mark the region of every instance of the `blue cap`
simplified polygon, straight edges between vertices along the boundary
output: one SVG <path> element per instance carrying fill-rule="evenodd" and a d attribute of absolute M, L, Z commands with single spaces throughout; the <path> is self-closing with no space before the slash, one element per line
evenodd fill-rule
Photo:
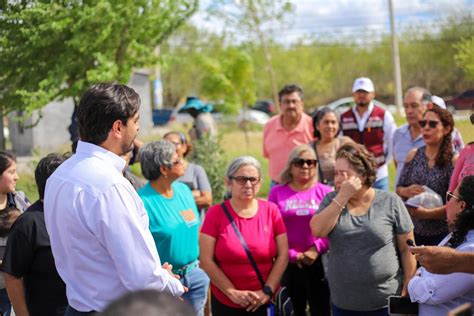
<path fill-rule="evenodd" d="M 193 108 L 201 112 L 211 112 L 213 109 L 213 105 L 204 103 L 197 97 L 191 96 L 193 97 L 187 97 L 185 105 L 181 108 L 181 111 L 185 111 Z"/>

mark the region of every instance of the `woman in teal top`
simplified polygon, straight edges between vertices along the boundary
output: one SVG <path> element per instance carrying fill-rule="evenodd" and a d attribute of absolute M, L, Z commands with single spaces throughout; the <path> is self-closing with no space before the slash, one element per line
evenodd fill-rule
<path fill-rule="evenodd" d="M 171 264 L 173 273 L 179 275 L 180 279 L 184 286 L 188 287 L 189 291 L 182 297 L 191 304 L 198 315 L 203 315 L 203 310 L 207 297 L 209 279 L 204 271 L 200 269 L 198 259 L 199 255 L 198 234 L 200 224 L 198 210 L 191 191 L 186 185 L 175 180 L 184 174 L 183 162 L 176 152 L 176 146 L 165 139 L 145 145 L 141 150 L 141 166 L 143 175 L 149 182 L 142 188 L 138 192 L 148 213 L 150 230 L 153 236 L 159 254 L 162 261 Z"/>

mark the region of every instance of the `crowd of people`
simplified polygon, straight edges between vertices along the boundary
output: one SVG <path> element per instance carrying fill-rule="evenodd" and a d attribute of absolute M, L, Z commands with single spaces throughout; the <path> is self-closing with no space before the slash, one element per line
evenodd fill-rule
<path fill-rule="evenodd" d="M 374 104 L 375 88 L 370 78 L 357 78 L 352 87 L 355 105 L 339 117 L 332 109 L 324 108 L 311 117 L 304 113 L 303 89 L 296 85 L 287 85 L 279 92 L 280 112 L 266 124 L 263 134 L 263 154 L 269 161 L 269 175 L 264 175 L 259 160 L 249 156 L 235 157 L 222 176 L 227 193 L 224 201 L 213 201 L 212 190 L 204 168 L 187 160 L 193 144 L 183 132 L 171 131 L 160 140 L 145 144 L 138 142 L 140 97 L 132 88 L 116 83 L 102 83 L 92 86 L 81 99 L 77 112 L 80 139 L 72 155 L 50 154 L 40 160 L 34 172 L 40 199 L 32 204 L 16 187 L 17 176 L 15 156 L 0 151 L 0 245 L 3 275 L 0 292 L 0 313 L 9 316 L 12 305 L 16 315 L 144 315 L 211 315 L 274 315 L 282 306 L 276 302 L 287 293 L 291 304 L 284 307 L 295 315 L 389 315 L 388 297 L 396 295 L 408 297 L 419 305 L 419 315 L 444 315 L 464 303 L 474 304 L 474 165 L 473 144 L 464 145 L 446 106 L 424 88 L 414 87 L 406 91 L 404 105 L 407 123 L 398 129 L 390 112 Z M 393 160 L 396 166 L 395 192 L 389 192 L 388 164 Z M 145 182 L 129 172 L 128 163 L 139 161 Z M 264 176 L 271 178 L 269 197 L 258 198 Z M 213 130 L 195 133 L 191 137 L 216 137 Z"/>

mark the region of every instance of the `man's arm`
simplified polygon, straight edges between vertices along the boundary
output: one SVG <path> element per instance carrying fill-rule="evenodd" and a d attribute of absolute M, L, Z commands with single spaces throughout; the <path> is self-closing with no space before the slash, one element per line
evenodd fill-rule
<path fill-rule="evenodd" d="M 136 193 L 131 191 L 125 186 L 119 184 L 112 187 L 102 197 L 97 200 L 98 205 L 94 209 L 98 210 L 100 218 L 96 228 L 98 236 L 106 248 L 113 261 L 118 274 L 124 285 L 131 291 L 146 288 L 152 288 L 170 293 L 175 296 L 181 296 L 185 291 L 180 281 L 163 268 L 152 236 L 148 228 L 149 220 L 141 202 L 136 200 Z"/>
<path fill-rule="evenodd" d="M 4 273 L 5 282 L 5 286 L 10 300 L 13 306 L 14 311 L 17 316 L 29 316 L 28 308 L 26 304 L 25 293 L 23 282 L 22 278 L 17 278 L 7 273 Z"/>
<path fill-rule="evenodd" d="M 383 128 L 384 134 L 384 150 L 387 163 L 388 162 L 392 159 L 393 151 L 393 140 L 394 134 L 397 128 L 395 121 L 392 114 L 388 111 L 386 111 L 384 117 L 384 124 Z"/>
<path fill-rule="evenodd" d="M 410 251 L 414 254 L 416 258 L 425 269 L 432 273 L 442 274 L 446 274 L 458 272 L 461 272 L 474 274 L 474 252 L 461 252 L 449 247 L 437 246 L 419 246 L 415 247 L 410 247 Z"/>

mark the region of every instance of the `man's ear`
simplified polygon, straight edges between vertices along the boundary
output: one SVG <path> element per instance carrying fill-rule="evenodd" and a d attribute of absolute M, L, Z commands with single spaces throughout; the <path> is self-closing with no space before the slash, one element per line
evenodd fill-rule
<path fill-rule="evenodd" d="M 111 128 L 110 133 L 116 137 L 121 135 L 123 127 L 123 124 L 121 120 L 117 120 L 115 121 L 114 121 Z"/>

